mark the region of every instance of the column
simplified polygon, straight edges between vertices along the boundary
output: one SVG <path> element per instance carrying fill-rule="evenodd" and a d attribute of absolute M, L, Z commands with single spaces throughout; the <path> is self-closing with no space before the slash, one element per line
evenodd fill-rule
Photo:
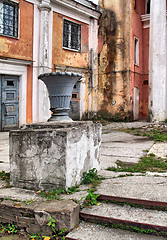
<path fill-rule="evenodd" d="M 150 120 L 153 122 L 157 122 L 164 121 L 166 117 L 167 108 L 166 107 L 167 83 L 167 69 L 166 65 L 167 61 L 166 56 L 166 6 L 166 0 L 153 0 L 151 1 L 150 24 L 150 32 L 149 55 L 149 104 Z"/>

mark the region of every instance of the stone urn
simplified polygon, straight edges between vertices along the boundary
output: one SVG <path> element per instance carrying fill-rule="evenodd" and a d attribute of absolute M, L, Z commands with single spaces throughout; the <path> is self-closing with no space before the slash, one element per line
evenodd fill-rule
<path fill-rule="evenodd" d="M 53 113 L 49 121 L 72 121 L 72 120 L 68 115 L 69 107 L 73 88 L 76 82 L 82 78 L 82 75 L 80 74 L 68 72 L 53 72 L 49 73 L 45 73 L 38 76 L 38 79 L 42 80 L 45 84 L 47 88 L 49 94 L 50 104 L 50 109 Z"/>

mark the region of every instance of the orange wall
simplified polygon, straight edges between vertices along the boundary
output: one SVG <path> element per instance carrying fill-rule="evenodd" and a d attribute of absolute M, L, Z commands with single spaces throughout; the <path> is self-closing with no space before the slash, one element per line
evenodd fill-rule
<path fill-rule="evenodd" d="M 52 63 L 58 65 L 63 65 L 83 68 L 88 67 L 89 63 L 89 27 L 87 24 L 81 23 L 72 19 L 66 17 L 60 14 L 54 12 L 53 17 L 53 39 L 52 58 Z M 63 18 L 65 18 L 75 22 L 81 24 L 81 52 L 77 52 L 69 50 L 63 49 L 62 45 L 63 41 Z"/>
<path fill-rule="evenodd" d="M 139 88 L 139 118 L 147 118 L 148 116 L 148 86 L 146 81 L 148 81 L 148 76 L 149 70 L 148 72 L 149 54 L 149 29 L 143 29 L 143 24 L 141 20 L 141 15 L 145 14 L 145 0 L 137 0 L 136 3 L 136 9 L 133 10 L 132 16 L 132 20 L 131 25 L 132 25 L 131 44 L 131 93 L 133 96 L 133 88 L 135 87 Z M 139 40 L 139 66 L 134 65 L 134 37 L 137 37 Z"/>
<path fill-rule="evenodd" d="M 33 4 L 27 2 L 23 0 L 20 0 L 19 6 L 20 12 L 20 18 L 19 23 L 20 21 L 19 30 L 19 35 L 20 33 L 19 39 L 17 39 L 10 37 L 0 36 L 0 56 L 15 58 L 26 60 L 33 60 Z"/>

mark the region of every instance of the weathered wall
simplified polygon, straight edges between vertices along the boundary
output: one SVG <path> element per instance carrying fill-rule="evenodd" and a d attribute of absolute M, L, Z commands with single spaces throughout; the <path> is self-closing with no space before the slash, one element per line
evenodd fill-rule
<path fill-rule="evenodd" d="M 89 38 L 89 26 L 86 24 L 79 22 L 74 19 L 71 19 L 55 12 L 53 14 L 53 38 L 52 59 L 53 67 L 54 69 L 54 64 L 57 65 L 63 65 L 75 67 L 84 68 L 89 67 L 89 46 L 88 42 Z M 62 45 L 63 39 L 63 17 L 79 24 L 81 24 L 81 52 L 79 52 L 63 49 Z"/>
<path fill-rule="evenodd" d="M 55 12 L 53 12 L 53 31 L 52 66 L 53 71 L 56 71 L 60 68 L 66 71 L 73 71 L 81 73 L 84 76 L 80 85 L 80 118 L 85 119 L 90 118 L 97 111 L 98 99 L 97 95 L 98 83 L 98 77 L 97 73 L 98 69 L 97 48 L 98 44 L 98 37 L 97 39 L 98 31 L 97 20 L 90 18 L 88 24 L 69 17 Z M 79 52 L 66 49 L 63 49 L 62 45 L 63 39 L 63 18 L 68 19 L 81 25 L 81 51 Z M 92 87 L 92 73 L 91 60 L 90 53 L 92 47 L 94 54 L 94 87 Z"/>
<path fill-rule="evenodd" d="M 0 56 L 6 57 L 15 58 L 26 60 L 33 60 L 33 4 L 27 2 L 23 0 L 20 0 L 19 5 L 20 12 L 19 31 L 19 39 L 15 38 L 3 36 L 0 36 Z"/>
<path fill-rule="evenodd" d="M 103 12 L 100 21 L 99 31 L 100 39 L 103 39 L 103 46 L 99 55 L 99 110 L 99 115 L 105 118 L 112 118 L 116 120 L 122 119 L 126 119 L 131 117 L 132 108 L 130 94 L 130 28 L 130 14 L 131 0 L 100 0 L 100 4 L 102 8 Z"/>

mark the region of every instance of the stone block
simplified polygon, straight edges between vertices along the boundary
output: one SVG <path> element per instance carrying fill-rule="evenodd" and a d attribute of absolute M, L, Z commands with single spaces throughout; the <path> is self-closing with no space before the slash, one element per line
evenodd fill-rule
<path fill-rule="evenodd" d="M 11 131 L 9 136 L 10 144 L 10 160 L 11 180 L 10 178 L 11 185 L 22 188 L 37 190 L 43 190 L 67 188 L 80 184 L 83 173 L 93 168 L 100 169 L 99 158 L 99 153 L 101 142 L 101 124 L 93 123 L 89 121 L 89 122 L 53 123 L 44 123 L 27 125 L 24 129 Z"/>
<path fill-rule="evenodd" d="M 55 230 L 66 228 L 68 232 L 74 228 L 79 222 L 79 213 L 80 207 L 74 202 L 70 200 L 62 200 L 60 201 L 56 200 L 48 201 L 34 202 L 28 205 L 23 202 L 17 202 L 9 200 L 3 200 L 0 204 L 0 218 L 3 223 L 13 223 L 21 229 L 25 229 L 29 233 L 42 233 L 46 235 L 51 235 L 52 232 L 50 227 L 46 226 L 50 220 L 50 217 L 54 218 L 56 222 Z"/>

